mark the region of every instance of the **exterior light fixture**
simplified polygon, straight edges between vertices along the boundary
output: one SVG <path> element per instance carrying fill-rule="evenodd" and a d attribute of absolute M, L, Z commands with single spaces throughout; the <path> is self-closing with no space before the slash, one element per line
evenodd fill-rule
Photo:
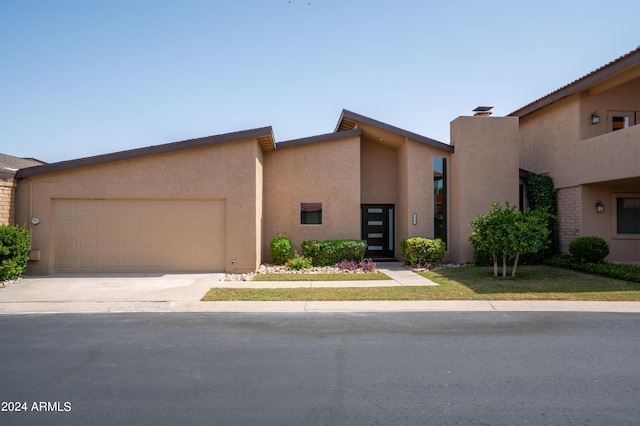
<path fill-rule="evenodd" d="M 604 206 L 600 200 L 598 200 L 595 205 L 597 214 L 598 213 L 603 213 L 604 211 Z"/>
<path fill-rule="evenodd" d="M 599 123 L 600 119 L 600 118 L 595 111 L 594 111 L 591 116 L 591 123 L 594 124 L 594 125 Z"/>
<path fill-rule="evenodd" d="M 413 225 L 417 225 L 417 214 L 415 213 L 413 213 L 412 217 L 412 221 Z"/>

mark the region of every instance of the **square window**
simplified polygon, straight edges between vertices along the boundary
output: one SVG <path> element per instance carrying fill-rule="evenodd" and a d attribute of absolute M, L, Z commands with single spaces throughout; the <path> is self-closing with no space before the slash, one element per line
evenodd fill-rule
<path fill-rule="evenodd" d="M 300 224 L 305 225 L 322 225 L 322 203 L 300 203 Z"/>

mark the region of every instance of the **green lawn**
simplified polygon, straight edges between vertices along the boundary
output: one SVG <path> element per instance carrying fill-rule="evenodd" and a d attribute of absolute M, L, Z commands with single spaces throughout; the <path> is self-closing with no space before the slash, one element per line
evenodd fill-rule
<path fill-rule="evenodd" d="M 635 283 L 596 276 L 554 267 L 538 265 L 538 266 L 519 266 L 516 278 L 495 278 L 491 267 L 463 267 L 420 273 L 440 286 L 410 287 L 331 288 L 256 289 L 240 288 L 213 288 L 204 296 L 203 301 L 328 301 L 419 300 L 580 300 L 603 301 L 640 301 L 640 283 Z"/>

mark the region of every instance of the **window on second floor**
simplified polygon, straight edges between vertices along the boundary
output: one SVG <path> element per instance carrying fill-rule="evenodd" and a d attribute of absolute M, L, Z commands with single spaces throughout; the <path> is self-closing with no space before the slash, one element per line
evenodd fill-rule
<path fill-rule="evenodd" d="M 640 123 L 640 111 L 608 111 L 608 131 L 615 131 L 627 128 Z"/>

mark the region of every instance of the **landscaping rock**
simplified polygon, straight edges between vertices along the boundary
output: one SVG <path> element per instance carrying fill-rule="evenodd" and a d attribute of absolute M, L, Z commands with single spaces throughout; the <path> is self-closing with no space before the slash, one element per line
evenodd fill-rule
<path fill-rule="evenodd" d="M 261 264 L 256 273 L 236 274 L 225 274 L 225 281 L 251 281 L 256 274 L 309 274 L 307 275 L 316 274 L 338 274 L 342 273 L 349 274 L 359 274 L 368 273 L 362 269 L 354 270 L 345 270 L 332 266 L 316 267 L 299 270 L 292 270 L 283 265 L 265 264 Z"/>

